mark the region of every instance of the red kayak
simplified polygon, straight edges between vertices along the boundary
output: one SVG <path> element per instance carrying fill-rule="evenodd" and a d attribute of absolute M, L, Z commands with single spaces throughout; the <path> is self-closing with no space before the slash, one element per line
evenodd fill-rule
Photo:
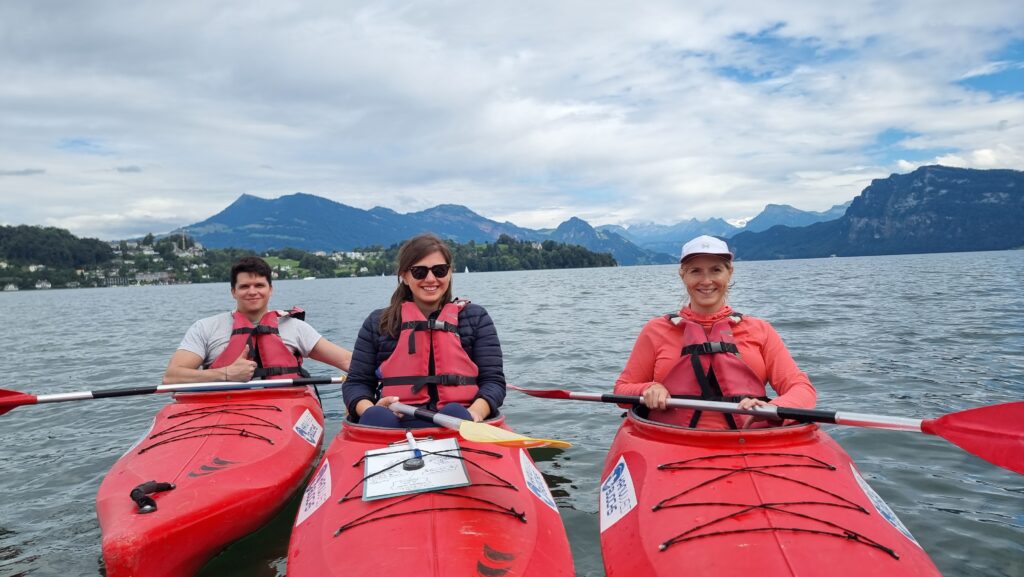
<path fill-rule="evenodd" d="M 394 575 L 415 575 L 419 577 L 464 577 L 481 575 L 489 577 L 573 577 L 572 555 L 560 514 L 544 480 L 525 449 L 468 441 L 446 428 L 411 429 L 427 466 L 421 471 L 403 472 L 401 466 L 376 470 L 366 462 L 379 458 L 394 458 L 399 466 L 412 454 L 403 429 L 367 427 L 347 422 L 330 446 L 306 490 L 292 531 L 287 565 L 289 577 L 308 577 Z M 465 474 L 470 484 L 417 492 L 408 490 L 408 484 L 428 475 L 434 463 Z M 399 493 L 377 493 L 375 487 L 382 484 Z M 503 418 L 488 423 L 501 427 Z M 383 475 L 394 475 L 389 482 Z"/>
<path fill-rule="evenodd" d="M 97 496 L 97 511 L 103 536 L 102 548 L 107 577 L 187 577 L 198 572 L 207 561 L 232 542 L 264 526 L 300 486 L 311 470 L 322 443 L 323 412 L 311 387 L 177 394 L 174 402 L 161 409 L 146 436 L 115 463 L 100 486 Z"/>
<path fill-rule="evenodd" d="M 758 575 L 796 577 L 937 576 L 940 572 L 890 508 L 873 491 L 838 444 L 814 424 L 740 431 L 702 431 L 661 424 L 639 418 L 631 412 L 613 441 L 602 475 L 600 502 L 601 545 L 607 577 L 710 575 L 725 577 Z"/>

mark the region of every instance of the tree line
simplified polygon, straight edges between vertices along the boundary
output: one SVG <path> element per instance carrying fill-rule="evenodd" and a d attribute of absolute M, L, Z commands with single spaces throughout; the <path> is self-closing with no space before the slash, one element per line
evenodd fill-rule
<path fill-rule="evenodd" d="M 114 253 L 108 243 L 92 238 L 79 239 L 66 230 L 61 228 L 20 225 L 18 226 L 0 226 L 0 258 L 12 265 L 27 265 L 38 264 L 56 268 L 70 268 L 94 266 L 110 262 L 114 257 Z"/>
<path fill-rule="evenodd" d="M 55 286 L 103 286 L 111 284 L 111 276 L 120 279 L 117 284 L 138 282 L 138 274 L 167 272 L 174 273 L 171 282 L 181 283 L 222 282 L 227 279 L 231 265 L 242 256 L 257 254 L 251 250 L 235 248 L 208 249 L 197 255 L 179 256 L 181 251 L 195 246 L 194 238 L 179 236 L 157 238 L 150 233 L 137 242 L 108 243 L 94 239 L 79 239 L 63 228 L 22 226 L 0 226 L 0 260 L 8 265 L 0 273 L 0 284 L 12 283 L 21 288 L 32 288 L 38 280 L 47 280 Z M 457 243 L 448 239 L 457 271 L 467 268 L 472 272 L 618 266 L 609 253 L 595 253 L 580 246 L 551 241 L 521 241 L 503 234 L 497 241 Z M 281 278 L 371 276 L 392 275 L 400 244 L 388 247 L 372 246 L 327 256 L 292 248 L 270 250 L 260 255 L 268 259 Z M 28 271 L 29 265 L 45 265 L 45 270 Z"/>

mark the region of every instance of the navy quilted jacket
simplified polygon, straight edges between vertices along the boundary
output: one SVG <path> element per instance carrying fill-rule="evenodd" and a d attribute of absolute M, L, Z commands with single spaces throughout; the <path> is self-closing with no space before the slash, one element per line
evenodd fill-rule
<path fill-rule="evenodd" d="M 458 317 L 458 331 L 462 347 L 479 369 L 477 384 L 479 388 L 478 398 L 484 398 L 490 405 L 492 414 L 502 405 L 506 391 L 506 383 L 503 368 L 502 351 L 494 323 L 485 309 L 481 306 L 469 303 L 460 310 Z M 397 339 L 380 332 L 380 319 L 383 309 L 377 309 L 366 318 L 359 332 L 354 348 L 348 377 L 342 388 L 344 402 L 351 418 L 355 418 L 355 405 L 364 398 L 376 402 L 379 398 L 379 388 L 376 370 L 395 351 Z"/>

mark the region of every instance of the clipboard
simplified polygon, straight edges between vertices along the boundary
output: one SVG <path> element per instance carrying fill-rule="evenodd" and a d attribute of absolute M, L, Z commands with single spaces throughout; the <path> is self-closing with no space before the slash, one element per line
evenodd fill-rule
<path fill-rule="evenodd" d="M 413 452 L 405 441 L 388 447 L 366 451 L 364 461 L 364 478 L 362 500 L 369 501 L 414 493 L 434 491 L 449 488 L 467 486 L 471 484 L 457 439 L 451 437 L 443 439 L 417 439 L 416 444 L 421 451 L 424 464 L 423 468 L 410 471 L 403 469 L 402 463 L 413 456 Z"/>

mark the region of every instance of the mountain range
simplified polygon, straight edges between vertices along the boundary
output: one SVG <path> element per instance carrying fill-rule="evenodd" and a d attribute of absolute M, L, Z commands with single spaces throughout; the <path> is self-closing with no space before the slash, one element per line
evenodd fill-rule
<path fill-rule="evenodd" d="M 737 257 L 745 260 L 947 252 L 1000 250 L 1024 247 L 1024 171 L 1003 169 L 983 170 L 933 166 L 926 166 L 904 175 L 894 174 L 884 179 L 876 179 L 855 198 L 843 216 L 837 219 L 796 228 L 777 226 L 762 232 L 743 232 L 732 237 L 730 243 Z"/>
<path fill-rule="evenodd" d="M 211 248 L 239 247 L 259 251 L 289 247 L 312 251 L 339 251 L 376 245 L 390 246 L 422 232 L 433 232 L 457 242 L 492 242 L 505 235 L 524 240 L 550 240 L 583 246 L 593 251 L 611 253 L 620 265 L 671 263 L 674 257 L 638 247 L 617 234 L 595 229 L 579 218 L 571 218 L 554 229 L 537 230 L 520 227 L 508 222 L 500 223 L 481 216 L 461 205 L 443 204 L 423 211 L 403 214 L 381 207 L 364 210 L 305 193 L 297 193 L 273 199 L 264 199 L 244 194 L 221 212 L 201 222 L 176 230 L 172 234 L 184 232 Z"/>
<path fill-rule="evenodd" d="M 770 204 L 741 229 L 717 217 L 703 221 L 693 219 L 672 225 L 636 224 L 625 227 L 616 225 L 594 226 L 574 216 L 553 229 L 528 229 L 509 222 L 492 221 L 461 205 L 444 204 L 422 211 L 402 214 L 380 206 L 366 211 L 302 192 L 268 200 L 244 194 L 222 211 L 201 222 L 173 231 L 186 233 L 212 248 L 238 247 L 259 251 L 288 247 L 312 251 L 336 251 L 376 245 L 389 246 L 421 232 L 430 231 L 459 242 L 491 242 L 503 234 L 524 240 L 552 240 L 583 246 L 592 251 L 611 253 L 621 265 L 672 263 L 680 244 L 702 233 L 729 239 L 739 259 L 799 258 L 844 255 L 1014 248 L 1024 244 L 1020 234 L 1007 231 L 1024 229 L 1021 208 L 1024 172 L 1011 170 L 977 170 L 928 165 L 908 174 L 874 180 L 856 199 L 821 212 L 803 211 L 787 205 Z"/>

